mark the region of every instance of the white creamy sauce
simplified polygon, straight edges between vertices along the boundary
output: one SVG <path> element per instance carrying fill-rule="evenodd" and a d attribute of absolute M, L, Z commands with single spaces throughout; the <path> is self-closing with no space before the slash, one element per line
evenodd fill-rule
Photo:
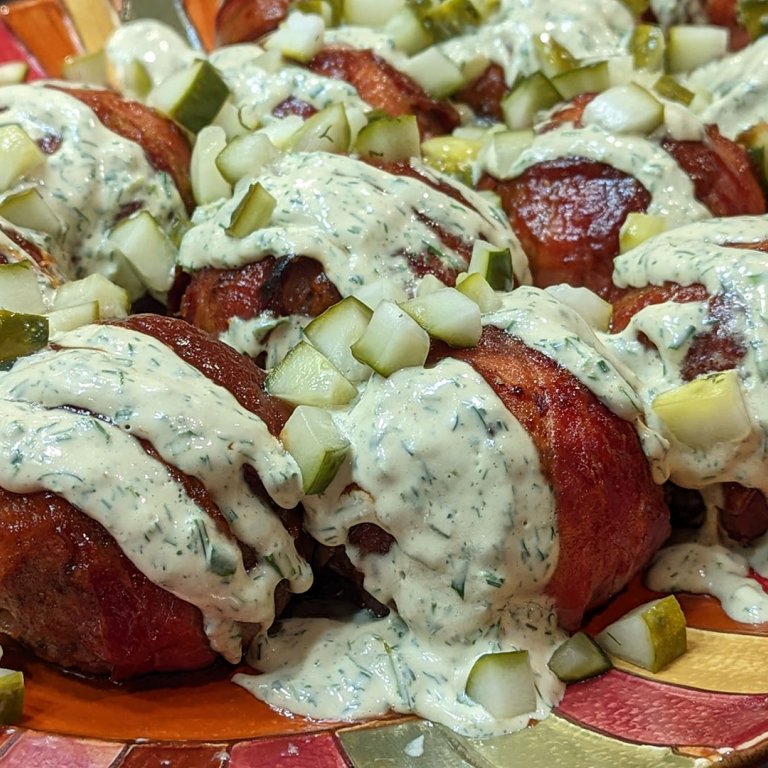
<path fill-rule="evenodd" d="M 463 694 L 470 667 L 481 653 L 524 648 L 530 650 L 540 695 L 534 717 L 544 717 L 563 691 L 545 664 L 564 635 L 557 629 L 554 605 L 542 593 L 556 565 L 558 550 L 554 496 L 540 468 L 538 452 L 530 437 L 480 375 L 466 363 L 447 358 L 432 368 L 406 368 L 385 379 L 375 376 L 366 383 L 355 405 L 333 414 L 340 431 L 352 444 L 351 458 L 324 493 L 304 499 L 307 529 L 320 542 L 331 546 L 345 544 L 351 560 L 364 574 L 366 591 L 395 609 L 389 619 L 344 625 L 303 619 L 283 621 L 277 635 L 253 646 L 248 660 L 266 675 L 239 681 L 271 705 L 325 718 L 361 718 L 393 710 L 416 713 L 468 734 L 480 735 L 520 729 L 528 716 L 500 722 Z M 348 543 L 349 529 L 363 522 L 378 525 L 396 539 L 386 554 L 365 553 Z"/>
<path fill-rule="evenodd" d="M 548 33 L 577 59 L 602 59 L 625 54 L 626 44 L 634 25 L 633 19 L 625 5 L 617 0 L 594 0 L 588 3 L 580 3 L 573 0 L 501 0 L 500 11 L 476 31 L 440 43 L 438 47 L 455 63 L 462 65 L 484 57 L 498 64 L 504 69 L 507 83 L 511 85 L 519 75 L 528 75 L 540 68 L 533 45 L 533 38 L 543 33 Z"/>
<path fill-rule="evenodd" d="M 239 182 L 231 199 L 196 209 L 192 227 L 183 238 L 178 256 L 181 266 L 192 271 L 208 266 L 229 269 L 268 257 L 303 255 L 319 260 L 331 281 L 345 297 L 365 285 L 383 279 L 395 282 L 411 295 L 419 281 L 410 263 L 427 249 L 447 265 L 461 270 L 467 265 L 459 253 L 447 247 L 424 219 L 430 220 L 470 245 L 478 238 L 512 250 L 516 278 L 522 282 L 530 282 L 525 256 L 514 234 L 498 212 L 482 196 L 469 190 L 462 190 L 473 209 L 411 177 L 394 175 L 350 157 L 317 152 L 313 153 L 287 153 L 260 174 L 259 181 L 277 202 L 269 225 L 239 239 L 227 235 L 226 229 L 251 180 L 247 178 Z M 422 175 L 456 187 L 457 183 L 420 165 Z"/>
<path fill-rule="evenodd" d="M 722 493 L 719 484 L 702 489 L 707 511 L 704 524 L 697 531 L 680 533 L 674 537 L 672 542 L 657 554 L 646 575 L 647 586 L 658 591 L 677 591 L 711 595 L 719 600 L 728 615 L 740 623 L 754 624 L 768 621 L 768 595 L 750 574 L 751 567 L 763 574 L 768 572 L 768 535 L 743 548 L 731 541 L 721 532 L 718 522 L 719 510 L 723 505 Z"/>
<path fill-rule="evenodd" d="M 673 157 L 656 142 L 639 136 L 611 134 L 595 124 L 579 128 L 566 124 L 557 128 L 535 136 L 533 143 L 522 152 L 505 174 L 503 178 L 516 178 L 529 168 L 540 163 L 568 157 L 576 157 L 607 164 L 636 178 L 652 196 L 647 212 L 666 216 L 671 227 L 711 217 L 709 210 L 695 199 L 693 184 L 690 178 L 680 167 Z"/>
<path fill-rule="evenodd" d="M 319 110 L 334 104 L 343 104 L 347 110 L 361 114 L 371 109 L 369 105 L 361 99 L 354 87 L 344 81 L 330 78 L 317 74 L 302 66 L 284 61 L 275 70 L 273 57 L 269 55 L 260 60 L 265 50 L 254 44 L 243 44 L 223 47 L 211 53 L 208 59 L 220 72 L 231 90 L 231 100 L 242 112 L 243 118 L 247 124 L 269 123 L 277 119 L 271 115 L 274 108 L 290 97 L 307 103 Z"/>
<path fill-rule="evenodd" d="M 192 228 L 184 235 L 179 252 L 180 264 L 190 272 L 208 266 L 229 269 L 270 256 L 304 255 L 319 261 L 328 277 L 344 297 L 356 293 L 362 288 L 384 282 L 403 295 L 412 296 L 421 280 L 414 272 L 412 261 L 428 250 L 447 266 L 460 270 L 467 268 L 463 255 L 442 242 L 431 221 L 470 247 L 477 238 L 511 250 L 516 280 L 530 283 L 530 274 L 522 248 L 501 214 L 480 195 L 468 189 L 460 190 L 474 209 L 412 177 L 394 175 L 347 156 L 318 153 L 286 153 L 260 174 L 259 181 L 277 202 L 269 225 L 239 239 L 227 235 L 226 229 L 251 180 L 247 178 L 239 182 L 231 199 L 196 209 Z M 254 326 L 232 325 L 223 338 L 245 352 L 261 345 L 268 327 L 259 319 Z M 419 164 L 418 169 L 423 176 L 458 189 L 458 183 Z M 294 329 L 302 320 L 292 319 Z"/>
<path fill-rule="evenodd" d="M 543 720 L 561 699 L 564 687 L 545 666 L 556 646 L 566 637 L 557 626 L 554 613 L 538 602 L 509 606 L 500 626 L 489 627 L 487 635 L 459 644 L 426 639 L 407 627 L 395 612 L 378 621 L 362 615 L 357 622 L 324 619 L 291 619 L 280 622 L 278 636 L 263 638 L 248 656 L 251 665 L 266 672 L 258 676 L 238 674 L 232 680 L 276 708 L 320 719 L 351 720 L 380 716 L 389 712 L 414 713 L 469 737 L 484 737 L 517 731 L 527 726 L 530 718 Z M 474 660 L 486 653 L 527 647 L 536 678 L 538 704 L 534 712 L 498 721 L 463 692 Z"/>
<path fill-rule="evenodd" d="M 523 286 L 504 296 L 503 307 L 497 311 L 483 316 L 483 324 L 497 327 L 520 339 L 528 346 L 551 358 L 571 373 L 615 414 L 626 421 L 634 422 L 642 412 L 642 405 L 631 384 L 636 376 L 616 358 L 610 347 L 603 344 L 589 324 L 577 311 L 542 289 Z"/>
<path fill-rule="evenodd" d="M 763 36 L 742 50 L 695 70 L 684 83 L 711 92 L 713 101 L 701 111 L 700 116 L 704 122 L 717 124 L 721 133 L 734 140 L 743 131 L 759 122 L 768 120 L 768 37 Z"/>
<path fill-rule="evenodd" d="M 725 293 L 736 308 L 734 334 L 742 336 L 746 353 L 738 368 L 742 397 L 754 428 L 742 441 L 721 442 L 702 448 L 693 448 L 675 439 L 650 407 L 655 395 L 682 385 L 681 367 L 695 334 L 709 330 L 705 302 L 667 303 L 642 308 L 621 334 L 600 336 L 629 367 L 641 373 L 636 384 L 648 425 L 662 435 L 668 447 L 662 461 L 656 460 L 657 479 L 669 479 L 684 487 L 702 489 L 709 514 L 707 524 L 687 541 L 679 542 L 659 552 L 649 577 L 653 589 L 704 592 L 718 596 L 728 614 L 740 621 L 754 622 L 768 620 L 768 598 L 748 575 L 749 565 L 768 577 L 768 536 L 743 549 L 726 540 L 717 528 L 717 508 L 722 505 L 718 484 L 733 481 L 768 494 L 768 394 L 765 383 L 768 372 L 768 272 L 765 254 L 745 248 L 728 248 L 725 243 L 757 243 L 768 239 L 768 217 L 732 217 L 689 225 L 649 240 L 615 260 L 614 281 L 621 286 L 659 285 L 666 281 L 704 285 L 709 294 Z M 650 348 L 639 340 L 642 333 L 655 345 Z"/>
<path fill-rule="evenodd" d="M 659 24 L 665 27 L 675 24 L 705 24 L 709 21 L 704 0 L 650 0 L 650 7 Z"/>
<path fill-rule="evenodd" d="M 245 125 L 268 126 L 282 121 L 271 114 L 275 108 L 290 97 L 305 102 L 318 110 L 334 104 L 344 104 L 352 124 L 357 124 L 371 107 L 362 100 L 354 86 L 343 81 L 317 74 L 302 66 L 275 56 L 256 44 L 245 43 L 221 47 L 211 52 L 207 58 L 218 70 L 230 89 L 230 101 L 238 110 Z M 118 83 L 124 82 L 129 66 L 136 60 L 141 61 L 155 86 L 203 55 L 194 50 L 171 29 L 157 21 L 141 20 L 123 25 L 108 42 L 107 55 L 116 72 Z M 328 31 L 327 36 L 333 39 L 333 35 Z"/>
<path fill-rule="evenodd" d="M 213 648 L 234 662 L 240 658 L 239 622 L 259 623 L 264 630 L 274 620 L 274 588 L 285 578 L 293 591 L 305 591 L 311 583 L 311 573 L 276 514 L 257 497 L 242 476 L 246 464 L 257 472 L 270 496 L 285 509 L 295 506 L 302 492 L 297 464 L 259 418 L 241 406 L 229 392 L 183 361 L 162 343 L 127 328 L 85 326 L 56 338 L 59 349 L 47 349 L 22 359 L 0 378 L 3 393 L 0 443 L 9 459 L 0 469 L 0 485 L 14 492 L 53 491 L 102 524 L 134 563 L 152 581 L 200 608 Z M 192 502 L 164 465 L 148 455 L 136 438 L 148 441 L 165 461 L 204 483 L 230 528 L 228 535 L 217 531 L 216 522 Z M 256 549 L 260 562 L 246 572 L 235 538 Z"/>
<path fill-rule="evenodd" d="M 302 338 L 303 328 L 313 319 L 307 316 L 295 315 L 275 317 L 270 311 L 252 318 L 230 317 L 227 330 L 220 334 L 219 339 L 235 349 L 255 359 L 266 353 L 263 367 L 268 370 L 278 364 L 285 356 Z"/>
<path fill-rule="evenodd" d="M 17 85 L 0 88 L 0 125 L 19 124 L 34 141 L 58 136 L 61 144 L 41 165 L 27 173 L 20 182 L 8 190 L 8 195 L 34 187 L 61 223 L 61 231 L 48 248 L 61 255 L 59 265 L 72 279 L 98 271 L 110 278 L 117 268 L 107 238 L 123 206 L 138 203 L 166 229 L 186 219 L 186 213 L 173 181 L 166 173 L 154 170 L 139 145 L 116 134 L 104 127 L 90 108 L 75 98 L 55 89 L 34 85 Z"/>
<path fill-rule="evenodd" d="M 326 29 L 324 36 L 326 46 L 346 46 L 358 49 L 370 49 L 385 59 L 398 69 L 402 69 L 408 58 L 404 52 L 396 47 L 394 40 L 383 31 L 379 29 L 375 30 L 367 27 L 348 25 L 342 25 L 338 27 Z"/>
<path fill-rule="evenodd" d="M 172 28 L 156 20 L 142 19 L 120 25 L 107 41 L 106 54 L 118 84 L 124 84 L 127 72 L 133 62 L 139 61 L 149 75 L 153 85 L 156 85 L 200 56 L 199 52 L 193 50 L 186 41 Z"/>

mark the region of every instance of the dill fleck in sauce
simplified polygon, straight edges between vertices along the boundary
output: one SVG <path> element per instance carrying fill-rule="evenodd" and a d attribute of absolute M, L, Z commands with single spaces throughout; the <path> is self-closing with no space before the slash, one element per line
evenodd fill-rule
<path fill-rule="evenodd" d="M 265 631 L 274 619 L 274 589 L 284 579 L 296 593 L 307 590 L 312 575 L 276 514 L 250 489 L 242 473 L 246 464 L 256 470 L 272 500 L 287 509 L 298 503 L 301 488 L 299 468 L 257 416 L 243 408 L 228 391 L 208 379 L 157 340 L 123 327 L 87 326 L 57 337 L 57 350 L 48 349 L 18 360 L 12 370 L 0 376 L 0 446 L 10 460 L 0 465 L 0 485 L 16 493 L 51 490 L 103 525 L 127 556 L 148 579 L 201 609 L 212 647 L 233 662 L 242 654 L 238 626 L 242 622 L 260 624 Z M 150 442 L 163 460 L 203 482 L 230 528 L 223 534 L 213 519 L 192 501 L 163 464 L 147 454 L 136 437 Z M 258 564 L 246 571 L 236 539 L 254 548 L 259 556 Z"/>

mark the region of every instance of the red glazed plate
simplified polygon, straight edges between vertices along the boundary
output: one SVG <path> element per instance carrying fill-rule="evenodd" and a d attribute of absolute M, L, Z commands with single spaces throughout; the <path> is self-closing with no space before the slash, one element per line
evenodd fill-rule
<path fill-rule="evenodd" d="M 378 766 L 426 768 L 505 768 L 509 766 L 581 768 L 740 766 L 768 764 L 768 625 L 746 626 L 730 621 L 712 598 L 682 597 L 688 621 L 689 652 L 656 676 L 625 664 L 599 678 L 569 687 L 564 700 L 550 718 L 514 735 L 482 741 L 463 738 L 439 726 L 414 718 L 394 717 L 360 724 L 315 722 L 274 712 L 229 681 L 233 670 L 222 666 L 205 672 L 162 677 L 151 683 L 116 686 L 66 674 L 13 648 L 6 648 L 3 665 L 24 670 L 26 682 L 25 716 L 18 726 L 0 729 L 0 768 L 63 766 L 74 768 L 214 767 L 339 768 Z M 160 16 L 196 36 L 204 46 L 211 46 L 215 4 L 207 0 L 189 0 L 184 4 L 153 0 L 133 0 L 125 10 L 102 0 L 19 0 L 0 6 L 0 61 L 24 59 L 30 63 L 32 77 L 57 76 L 65 56 L 98 49 L 119 20 L 120 12 Z M 653 596 L 637 581 L 590 622 L 587 630 L 596 631 L 629 608 Z"/>

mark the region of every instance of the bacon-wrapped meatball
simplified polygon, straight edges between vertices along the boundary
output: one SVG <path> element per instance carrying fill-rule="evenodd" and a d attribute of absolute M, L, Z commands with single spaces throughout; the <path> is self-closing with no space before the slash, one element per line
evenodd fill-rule
<path fill-rule="evenodd" d="M 457 351 L 436 343 L 426 365 L 404 368 L 385 378 L 375 375 L 363 385 L 357 402 L 332 414 L 337 427 L 350 444 L 350 457 L 323 494 L 305 498 L 306 528 L 323 546 L 342 548 L 370 595 L 392 611 L 387 618 L 350 627 L 335 627 L 336 637 L 325 626 L 289 619 L 275 638 L 266 640 L 250 655 L 253 665 L 269 674 L 246 683 L 256 694 L 274 705 L 318 715 L 323 705 L 312 697 L 291 698 L 290 690 L 305 690 L 304 675 L 317 668 L 320 653 L 344 660 L 335 684 L 355 693 L 345 700 L 344 717 L 373 715 L 388 705 L 400 711 L 414 711 L 470 734 L 508 727 L 461 695 L 472 662 L 482 653 L 526 648 L 535 668 L 541 712 L 559 696 L 558 684 L 546 669 L 546 661 L 560 635 L 556 625 L 577 628 L 586 610 L 605 601 L 641 569 L 668 535 L 669 525 L 661 488 L 654 483 L 638 437 L 639 405 L 629 385 L 578 313 L 542 290 L 520 287 L 507 296 L 503 308 L 484 317 L 485 328 L 478 346 Z M 296 650 L 304 636 L 314 639 L 301 651 Z M 334 550 L 335 566 L 344 562 Z"/>
<path fill-rule="evenodd" d="M 658 478 L 701 493 L 707 514 L 704 524 L 693 532 L 693 540 L 665 549 L 651 572 L 650 583 L 658 589 L 714 593 L 734 619 L 749 622 L 766 621 L 768 602 L 759 586 L 748 578 L 751 567 L 765 576 L 764 534 L 768 528 L 765 440 L 766 415 L 764 388 L 766 365 L 764 302 L 768 222 L 765 217 L 734 217 L 689 225 L 651 239 L 616 259 L 615 281 L 626 293 L 616 302 L 612 330 L 605 340 L 635 373 L 647 421 L 664 439 L 653 457 Z"/>
<path fill-rule="evenodd" d="M 140 210 L 150 214 L 161 231 L 170 234 L 186 222 L 191 200 L 188 169 L 190 153 L 189 143 L 177 125 L 149 108 L 105 90 L 52 87 L 40 80 L 37 84 L 4 87 L 0 95 L 0 125 L 18 125 L 43 151 L 41 162 L 29 170 L 6 191 L 3 199 L 33 190 L 48 213 L 45 232 L 15 226 L 17 238 L 51 253 L 65 277 L 78 278 L 97 272 L 122 283 L 120 272 L 125 269 L 108 237 L 117 223 Z M 131 286 L 125 284 L 137 299 L 143 290 L 134 274 Z M 163 289 L 169 288 L 174 267 L 169 261 Z M 8 230 L 13 222 L 3 225 Z"/>
<path fill-rule="evenodd" d="M 423 138 L 451 132 L 459 123 L 459 114 L 449 101 L 432 97 L 414 80 L 397 67 L 405 60 L 403 56 L 386 58 L 380 51 L 358 46 L 354 37 L 335 42 L 331 36 L 324 47 L 307 62 L 307 69 L 318 74 L 353 86 L 360 98 L 371 108 L 393 116 L 411 114 L 416 115 Z M 288 3 L 282 0 L 249 2 L 226 0 L 219 9 L 216 27 L 218 41 L 223 44 L 241 43 L 258 40 L 278 27 L 288 14 Z M 298 78 L 302 80 L 300 67 L 294 67 Z M 297 102 L 307 104 L 300 96 Z"/>
<path fill-rule="evenodd" d="M 503 178 L 493 178 L 494 168 L 480 180 L 481 188 L 496 190 L 529 259 L 534 285 L 547 286 L 562 282 L 587 287 L 608 299 L 617 293 L 612 281 L 613 260 L 619 252 L 619 233 L 628 213 L 663 213 L 671 227 L 709 217 L 765 213 L 767 203 L 744 149 L 722 136 L 714 125 L 702 130 L 701 140 L 682 140 L 665 137 L 657 140 L 635 135 L 616 135 L 596 124 L 582 125 L 580 119 L 592 96 L 580 100 L 547 123 L 511 167 L 501 171 Z"/>
<path fill-rule="evenodd" d="M 297 521 L 291 511 L 301 494 L 299 468 L 274 437 L 286 419 L 286 408 L 262 392 L 263 373 L 247 360 L 179 320 L 139 314 L 115 325 L 89 325 L 59 336 L 50 347 L 20 360 L 0 377 L 3 453 L 7 458 L 0 470 L 0 629 L 52 662 L 81 671 L 123 679 L 152 672 L 201 668 L 220 655 L 233 662 L 239 661 L 244 643 L 257 632 L 266 631 L 291 591 L 304 591 L 312 581 L 309 568 L 296 549 Z"/>
<path fill-rule="evenodd" d="M 259 174 L 259 182 L 277 201 L 269 225 L 240 238 L 227 234 L 227 227 L 251 182 L 244 178 L 229 201 L 199 210 L 180 247 L 180 264 L 190 277 L 180 300 L 180 316 L 209 332 L 226 335 L 226 340 L 241 350 L 257 356 L 262 350 L 262 340 L 273 328 L 306 321 L 343 297 L 380 288 L 399 299 L 411 295 L 427 273 L 452 286 L 457 273 L 466 269 L 475 240 L 481 239 L 511 250 L 516 277 L 521 282 L 528 282 L 526 262 L 511 230 L 499 220 L 499 214 L 479 194 L 419 164 L 401 163 L 378 167 L 351 157 L 318 153 L 285 153 Z"/>

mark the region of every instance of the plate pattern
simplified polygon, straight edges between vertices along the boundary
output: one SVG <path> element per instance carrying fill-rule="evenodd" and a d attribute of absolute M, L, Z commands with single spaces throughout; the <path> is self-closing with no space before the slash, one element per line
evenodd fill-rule
<path fill-rule="evenodd" d="M 656 676 L 625 664 L 598 679 L 571 686 L 553 716 L 517 734 L 482 741 L 463 738 L 442 727 L 414 718 L 398 718 L 357 725 L 332 725 L 279 716 L 251 699 L 229 701 L 227 690 L 235 688 L 226 679 L 139 695 L 64 676 L 33 660 L 24 665 L 28 691 L 25 718 L 19 727 L 0 728 L 0 768 L 252 768 L 259 766 L 278 768 L 463 768 L 683 768 L 768 766 L 768 626 L 746 628 L 729 622 L 709 598 L 690 598 L 683 600 L 689 623 L 689 653 Z M 122 18 L 155 17 L 172 25 L 203 50 L 212 46 L 215 2 L 204 0 L 17 0 L 0 5 L 0 62 L 23 59 L 30 64 L 30 77 L 58 76 L 65 57 L 98 50 Z M 635 584 L 587 627 L 594 631 L 631 606 L 651 597 L 641 585 Z"/>

